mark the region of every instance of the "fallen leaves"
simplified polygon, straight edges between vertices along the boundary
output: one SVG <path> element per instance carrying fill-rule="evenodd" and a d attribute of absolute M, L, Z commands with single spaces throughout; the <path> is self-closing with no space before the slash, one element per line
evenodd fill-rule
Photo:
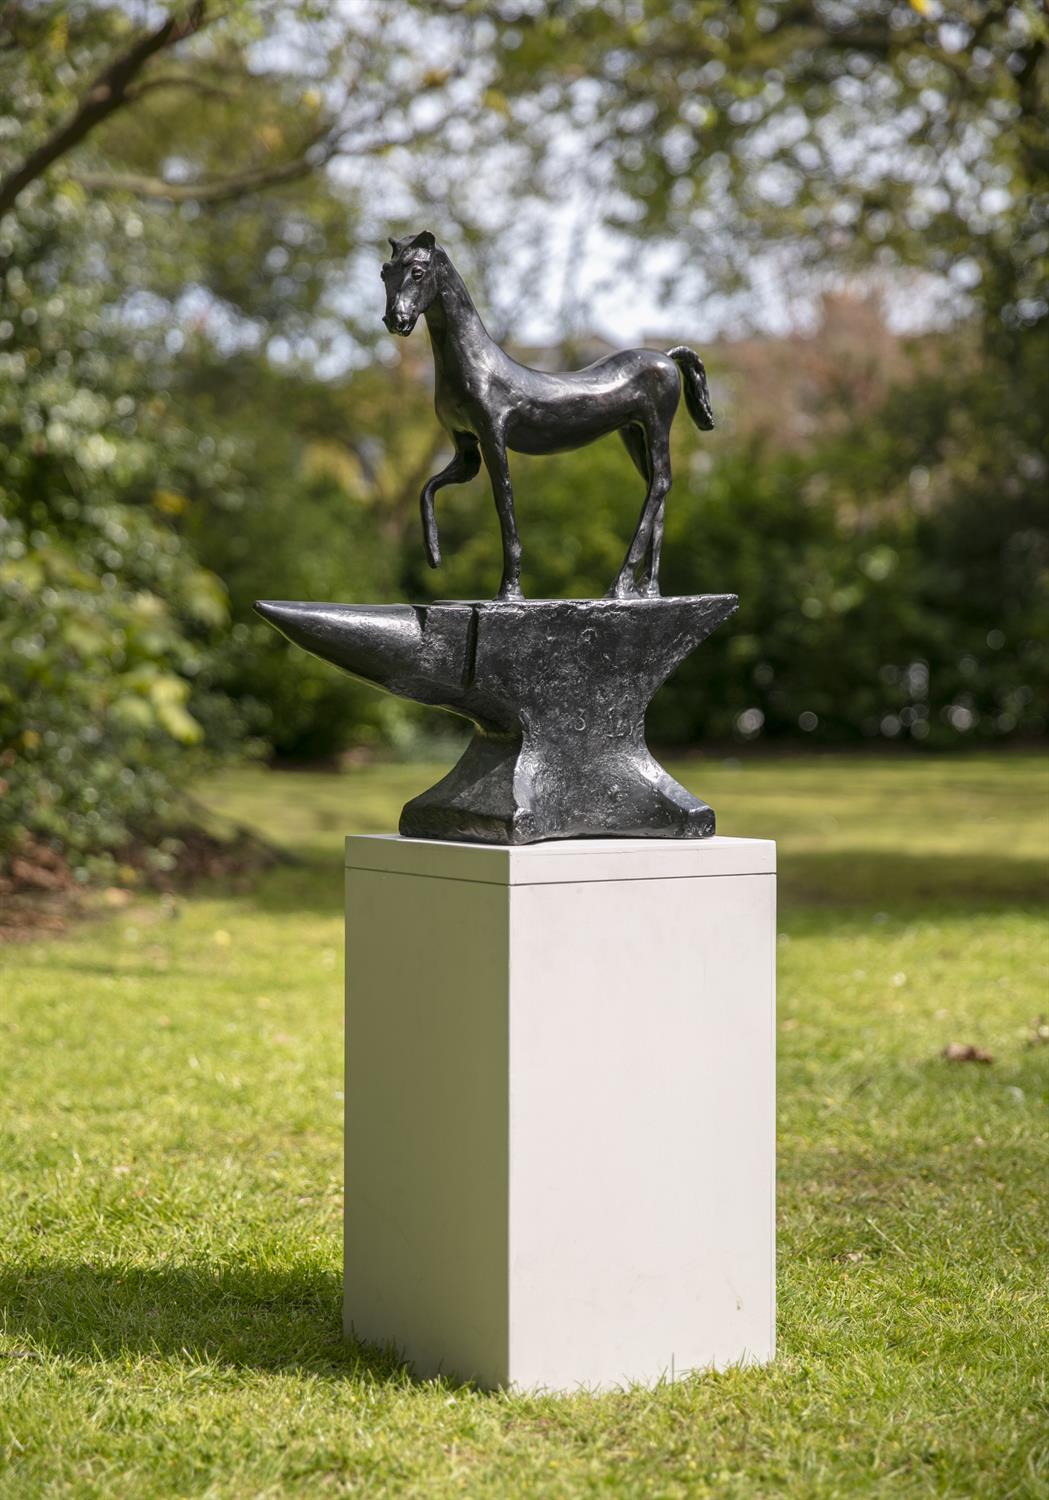
<path fill-rule="evenodd" d="M 946 1061 L 955 1063 L 970 1062 L 985 1064 L 991 1064 L 994 1060 L 993 1054 L 989 1051 L 968 1043 L 952 1042 L 943 1049 L 942 1056 Z"/>
<path fill-rule="evenodd" d="M 1049 1023 L 1045 1015 L 1039 1015 L 1030 1022 L 1026 1042 L 1027 1047 L 1035 1047 L 1040 1045 L 1049 1044 Z"/>
<path fill-rule="evenodd" d="M 45 890 L 67 889 L 73 881 L 67 863 L 56 852 L 41 844 L 36 846 L 32 857 L 14 857 L 10 863 L 11 876 L 13 881 L 19 884 Z"/>
<path fill-rule="evenodd" d="M 78 907 L 75 876 L 65 856 L 44 841 L 28 839 L 24 841 L 6 864 L 0 862 L 0 942 L 23 939 L 65 931 L 66 917 Z"/>

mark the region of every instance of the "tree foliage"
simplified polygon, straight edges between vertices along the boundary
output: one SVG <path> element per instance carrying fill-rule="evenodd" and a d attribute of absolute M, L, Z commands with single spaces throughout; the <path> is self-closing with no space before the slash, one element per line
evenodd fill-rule
<path fill-rule="evenodd" d="M 0 645 L 5 668 L 0 686 L 0 847 L 24 837 L 53 838 L 80 860 L 125 845 L 134 834 L 159 827 L 206 736 L 216 747 L 240 736 L 236 717 L 214 687 L 214 654 L 228 618 L 226 590 L 216 575 L 201 567 L 175 530 L 176 518 L 203 492 L 226 485 L 231 470 L 225 449 L 198 436 L 173 410 L 155 370 L 100 313 L 102 293 L 91 272 L 91 232 L 108 210 L 86 209 L 75 195 L 56 198 L 48 225 L 38 209 L 32 237 L 11 226 L 4 242 L 5 294 L 0 325 Z M 54 258 L 57 243 L 68 243 L 68 257 Z"/>
<path fill-rule="evenodd" d="M 726 422 L 708 441 L 678 422 L 664 570 L 667 591 L 738 590 L 741 614 L 681 671 L 656 702 L 651 726 L 657 739 L 884 736 L 938 744 L 1045 731 L 1047 260 L 1046 13 L 1034 0 L 748 0 L 738 5 L 670 0 L 386 0 L 337 6 L 302 0 L 180 0 L 135 11 L 119 3 L 18 0 L 0 8 L 0 741 L 0 848 L 30 834 L 71 849 L 82 868 L 174 813 L 199 757 L 255 741 L 294 759 L 411 738 L 415 714 L 307 660 L 252 617 L 256 595 L 376 600 L 490 593 L 498 574 L 498 535 L 485 479 L 440 494 L 446 568 L 428 573 L 416 538 L 418 489 L 445 458 L 417 345 L 393 353 L 379 338 L 377 260 L 384 233 L 425 217 L 451 245 L 500 338 L 519 324 L 523 285 L 546 273 L 544 237 L 530 228 L 539 191 L 562 220 L 572 193 L 581 217 L 680 248 L 676 303 L 748 283 L 757 265 L 816 287 L 829 272 L 917 269 L 949 326 L 888 389 L 826 367 L 804 441 L 776 441 L 730 416 L 731 349 L 712 364 Z M 513 462 L 530 592 L 601 594 L 617 569 L 640 505 L 639 479 L 612 440 L 573 456 Z"/>
<path fill-rule="evenodd" d="M 299 567 L 288 588 L 337 594 L 381 575 L 368 514 L 335 501 L 307 419 L 301 472 L 298 428 L 281 442 L 279 403 L 267 404 L 266 346 L 317 358 L 333 340 L 357 342 L 353 302 L 341 290 L 345 262 L 361 234 L 361 202 L 350 175 L 336 183 L 330 165 L 352 166 L 428 139 L 466 105 L 454 92 L 467 58 L 463 49 L 444 67 L 420 50 L 400 4 L 352 7 L 192 0 L 137 13 L 121 5 L 26 0 L 0 10 L 0 583 L 4 597 L 0 643 L 10 661 L 0 692 L 0 848 L 26 836 L 51 837 L 83 860 L 154 831 L 176 807 L 199 754 L 224 749 L 256 730 L 287 753 L 322 753 L 398 726 L 358 689 L 290 660 L 290 649 L 249 619 L 251 592 L 272 593 L 274 542 L 279 535 Z M 320 381 L 283 382 L 296 408 L 331 408 Z M 237 402 L 228 396 L 238 372 L 246 383 Z M 441 9 L 419 4 L 420 26 Z M 222 566 L 228 586 L 200 558 Z"/>
<path fill-rule="evenodd" d="M 973 301 L 987 312 L 989 329 L 1029 327 L 1049 313 L 1045 292 L 1049 263 L 1049 57 L 1049 18 L 1039 0 L 957 0 L 948 7 L 935 0 L 748 0 L 733 6 L 713 0 L 603 0 L 581 7 L 568 0 L 541 0 L 533 6 L 502 5 L 501 46 L 508 94 L 540 144 L 549 119 L 558 131 L 567 116 L 587 138 L 586 163 L 611 218 L 635 232 L 674 231 L 711 287 L 746 277 L 771 246 L 779 246 L 781 276 L 850 265 L 861 270 L 910 266 L 946 279 L 956 312 Z M 536 120 L 527 106 L 538 96 L 546 114 Z"/>

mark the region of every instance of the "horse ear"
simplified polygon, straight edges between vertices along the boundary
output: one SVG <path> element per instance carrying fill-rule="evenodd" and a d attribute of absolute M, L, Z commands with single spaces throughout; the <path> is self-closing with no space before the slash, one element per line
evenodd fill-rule
<path fill-rule="evenodd" d="M 416 235 L 411 243 L 411 248 L 433 249 L 436 243 L 434 235 L 430 231 L 426 230 Z"/>
<path fill-rule="evenodd" d="M 391 236 L 388 239 L 392 251 L 396 254 L 398 250 L 398 240 Z"/>

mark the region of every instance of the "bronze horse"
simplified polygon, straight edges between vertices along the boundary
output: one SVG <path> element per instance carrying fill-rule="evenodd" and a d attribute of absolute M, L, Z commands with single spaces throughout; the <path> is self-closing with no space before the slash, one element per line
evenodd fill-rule
<path fill-rule="evenodd" d="M 490 477 L 501 529 L 504 566 L 499 599 L 521 598 L 521 552 L 506 450 L 541 455 L 578 448 L 617 430 L 648 489 L 636 530 L 609 596 L 618 598 L 657 597 L 665 504 L 671 481 L 669 434 L 683 385 L 687 408 L 698 428 L 708 430 L 715 426 L 703 363 L 694 351 L 682 345 L 664 353 L 640 348 L 613 354 L 575 373 L 544 373 L 518 364 L 491 339 L 452 261 L 429 231 L 390 241 L 394 256 L 381 267 L 387 295 L 384 323 L 391 332 L 407 337 L 422 314 L 429 326 L 435 365 L 435 409 L 456 448 L 452 461 L 426 483 L 421 496 L 423 531 L 430 566 L 441 563 L 433 500 L 440 487 L 473 479 L 483 459 Z"/>

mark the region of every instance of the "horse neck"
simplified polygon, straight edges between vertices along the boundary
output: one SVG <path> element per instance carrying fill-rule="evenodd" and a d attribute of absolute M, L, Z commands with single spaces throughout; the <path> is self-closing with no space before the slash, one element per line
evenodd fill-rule
<path fill-rule="evenodd" d="M 476 363 L 486 350 L 498 348 L 487 331 L 462 279 L 450 261 L 446 259 L 441 269 L 438 295 L 425 314 L 438 366 L 453 365 L 463 369 Z"/>

